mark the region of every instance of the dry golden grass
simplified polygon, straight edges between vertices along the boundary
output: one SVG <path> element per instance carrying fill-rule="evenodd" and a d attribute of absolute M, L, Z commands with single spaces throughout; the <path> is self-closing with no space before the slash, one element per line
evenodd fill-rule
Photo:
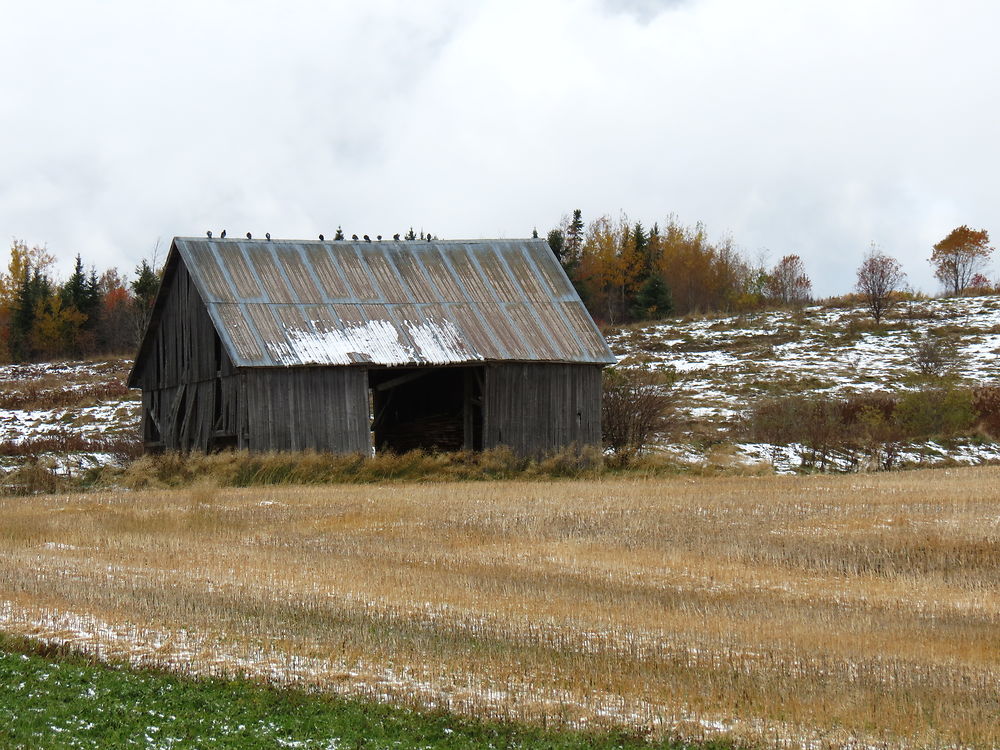
<path fill-rule="evenodd" d="M 1000 732 L 1000 468 L 981 468 L 857 476 L 713 478 L 218 489 L 207 483 L 181 490 L 0 499 L 0 628 L 68 642 L 95 653 L 199 673 L 238 674 L 479 715 L 590 725 L 611 724 L 694 739 L 722 735 L 769 745 L 997 746 Z"/>

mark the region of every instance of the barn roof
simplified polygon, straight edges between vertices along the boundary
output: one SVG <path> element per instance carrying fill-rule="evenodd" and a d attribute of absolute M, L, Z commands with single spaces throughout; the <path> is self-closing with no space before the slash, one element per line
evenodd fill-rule
<path fill-rule="evenodd" d="M 168 262 L 177 255 L 184 262 L 236 367 L 277 367 L 303 365 L 441 365 L 483 361 L 553 362 L 607 364 L 616 361 L 545 240 L 390 241 L 386 242 L 256 240 L 174 238 Z"/>

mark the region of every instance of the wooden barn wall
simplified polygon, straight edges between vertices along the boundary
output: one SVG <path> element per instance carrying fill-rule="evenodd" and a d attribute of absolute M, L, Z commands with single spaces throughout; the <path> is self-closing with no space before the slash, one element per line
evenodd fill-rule
<path fill-rule="evenodd" d="M 183 263 L 179 263 L 160 310 L 150 346 L 146 351 L 139 380 L 143 393 L 143 439 L 147 448 L 166 450 L 207 450 L 220 441 L 236 440 L 237 382 L 231 361 L 221 345 L 207 310 Z"/>
<path fill-rule="evenodd" d="M 487 367 L 484 390 L 483 445 L 485 449 L 505 445 L 521 455 L 537 456 L 572 445 L 599 445 L 601 440 L 600 414 L 601 408 L 601 366 L 589 365 L 527 364 L 502 364 Z"/>
<path fill-rule="evenodd" d="M 340 453 L 368 453 L 370 449 L 370 428 L 367 371 L 360 367 L 302 367 L 298 368 L 263 368 L 242 370 L 243 398 L 240 410 L 240 447 L 255 451 L 312 449 Z"/>

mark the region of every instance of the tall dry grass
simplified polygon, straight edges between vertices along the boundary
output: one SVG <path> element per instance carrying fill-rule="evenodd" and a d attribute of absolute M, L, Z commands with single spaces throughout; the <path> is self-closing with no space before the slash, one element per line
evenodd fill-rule
<path fill-rule="evenodd" d="M 1000 739 L 1000 468 L 974 468 L 867 476 L 650 479 L 219 489 L 207 481 L 179 490 L 0 499 L 0 628 L 75 644 L 94 653 L 200 673 L 241 674 L 423 706 L 442 706 L 468 713 L 551 723 L 610 724 L 693 739 L 722 735 L 770 745 L 996 746 Z"/>

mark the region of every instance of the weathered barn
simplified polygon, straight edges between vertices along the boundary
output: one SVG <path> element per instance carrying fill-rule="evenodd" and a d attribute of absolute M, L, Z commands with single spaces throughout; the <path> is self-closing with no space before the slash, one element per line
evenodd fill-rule
<path fill-rule="evenodd" d="M 314 449 L 334 452 L 403 451 L 414 448 L 479 450 L 505 445 L 522 455 L 536 455 L 568 446 L 600 443 L 601 369 L 615 359 L 546 243 L 541 240 L 496 240 L 413 242 L 287 241 L 175 238 L 167 257 L 162 283 L 128 383 L 142 390 L 142 429 L 146 450 L 210 450 L 232 446 L 253 451 Z"/>

